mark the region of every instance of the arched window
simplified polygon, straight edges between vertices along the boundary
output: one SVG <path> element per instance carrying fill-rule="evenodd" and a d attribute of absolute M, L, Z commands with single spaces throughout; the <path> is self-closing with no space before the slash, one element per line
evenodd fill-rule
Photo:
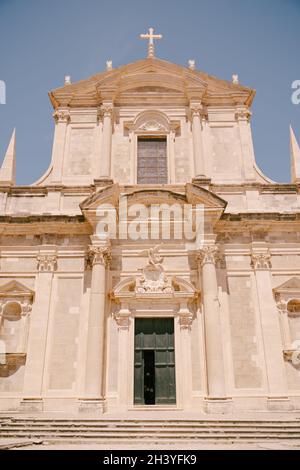
<path fill-rule="evenodd" d="M 0 330 L 1 334 L 1 340 L 5 342 L 6 349 L 6 353 L 14 353 L 19 352 L 20 348 L 21 339 L 22 333 L 22 324 L 21 320 L 22 310 L 20 303 L 12 301 L 5 304 L 2 315 L 1 328 Z"/>
<path fill-rule="evenodd" d="M 35 293 L 25 286 L 14 280 L 0 287 L 0 340 L 5 349 L 6 356 L 21 354 L 26 354 L 30 314 Z"/>
<path fill-rule="evenodd" d="M 167 115 L 159 111 L 152 110 L 142 112 L 131 122 L 125 123 L 125 127 L 129 132 L 130 141 L 134 143 L 133 148 L 135 148 L 135 182 L 138 184 L 167 184 L 174 181 L 174 146 L 175 136 L 180 124 L 176 121 L 170 121 Z"/>
<path fill-rule="evenodd" d="M 298 299 L 293 299 L 288 302 L 287 307 L 288 312 L 292 314 L 300 314 L 300 300 Z"/>

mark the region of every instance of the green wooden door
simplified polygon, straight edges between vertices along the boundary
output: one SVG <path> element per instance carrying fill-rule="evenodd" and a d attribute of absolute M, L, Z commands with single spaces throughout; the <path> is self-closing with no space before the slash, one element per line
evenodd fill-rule
<path fill-rule="evenodd" d="M 175 368 L 174 327 L 174 320 L 167 318 L 153 318 L 149 319 L 135 319 L 135 349 L 134 372 L 134 403 L 150 405 L 159 404 L 169 404 L 176 403 Z"/>

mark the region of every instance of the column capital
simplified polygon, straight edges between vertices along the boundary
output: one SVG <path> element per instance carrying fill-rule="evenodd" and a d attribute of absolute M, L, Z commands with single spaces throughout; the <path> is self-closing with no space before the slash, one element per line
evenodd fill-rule
<path fill-rule="evenodd" d="M 111 251 L 109 246 L 102 246 L 92 245 L 88 247 L 87 258 L 88 265 L 93 266 L 97 264 L 100 264 L 106 266 L 104 267 L 108 267 L 111 259 Z"/>
<path fill-rule="evenodd" d="M 179 324 L 181 329 L 186 329 L 190 330 L 192 326 L 193 320 L 194 318 L 192 313 L 190 312 L 185 312 L 183 313 L 179 313 Z"/>
<path fill-rule="evenodd" d="M 120 310 L 119 312 L 114 313 L 113 317 L 117 325 L 119 330 L 128 330 L 130 325 L 131 319 L 131 312 L 129 311 L 124 311 Z"/>
<path fill-rule="evenodd" d="M 70 114 L 69 110 L 65 109 L 64 110 L 60 109 L 57 109 L 53 114 L 54 119 L 56 123 L 69 123 L 70 119 Z"/>
<path fill-rule="evenodd" d="M 208 245 L 206 246 L 205 246 L 201 249 L 197 251 L 197 259 L 201 266 L 208 263 L 216 265 L 216 264 L 220 259 L 220 253 L 218 247 L 215 245 Z"/>
<path fill-rule="evenodd" d="M 288 309 L 287 307 L 288 303 L 287 301 L 275 296 L 276 304 L 278 311 L 281 314 L 286 314 L 288 313 Z"/>
<path fill-rule="evenodd" d="M 272 265 L 271 264 L 271 255 L 269 251 L 268 252 L 258 253 L 251 253 L 251 267 L 255 270 L 267 270 L 271 269 Z"/>
<path fill-rule="evenodd" d="M 110 117 L 112 120 L 114 116 L 114 111 L 115 111 L 113 103 L 103 103 L 98 110 L 98 114 L 99 118 Z"/>
<path fill-rule="evenodd" d="M 242 121 L 249 122 L 252 115 L 252 113 L 249 109 L 248 107 L 244 106 L 245 107 L 239 106 L 241 107 L 237 107 L 235 111 L 235 117 L 237 121 Z"/>
<path fill-rule="evenodd" d="M 57 266 L 57 254 L 39 254 L 37 257 L 37 267 L 39 272 L 52 272 L 56 270 Z"/>
<path fill-rule="evenodd" d="M 194 117 L 198 117 L 201 119 L 207 119 L 207 111 L 205 107 L 200 103 L 202 102 L 192 102 L 190 103 L 189 112 L 191 121 Z"/>

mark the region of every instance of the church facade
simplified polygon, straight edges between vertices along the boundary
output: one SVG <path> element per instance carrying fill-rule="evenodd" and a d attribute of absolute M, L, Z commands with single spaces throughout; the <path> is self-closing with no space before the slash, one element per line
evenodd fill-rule
<path fill-rule="evenodd" d="M 300 219 L 299 215 L 300 149 L 291 130 L 291 184 L 279 184 L 265 177 L 255 163 L 250 121 L 254 90 L 240 85 L 236 76 L 230 83 L 197 70 L 193 61 L 184 67 L 156 58 L 151 40 L 148 58 L 117 68 L 108 62 L 106 71 L 73 84 L 68 78 L 65 85 L 49 93 L 54 110 L 55 129 L 51 164 L 45 175 L 31 186 L 15 186 L 15 134 L 11 140 L 0 173 L 0 345 L 0 411 L 47 412 L 51 411 L 109 413 L 155 410 L 214 412 L 229 413 L 240 410 L 300 410 Z M 195 238 L 190 237 L 181 228 L 189 222 L 189 214 Z"/>

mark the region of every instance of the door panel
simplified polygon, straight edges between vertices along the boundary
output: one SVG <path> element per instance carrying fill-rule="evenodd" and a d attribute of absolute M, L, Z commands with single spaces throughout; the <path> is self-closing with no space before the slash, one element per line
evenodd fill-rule
<path fill-rule="evenodd" d="M 135 347 L 134 390 L 134 404 L 166 404 L 176 403 L 175 370 L 174 329 L 174 319 L 164 318 L 150 319 L 135 319 Z M 154 400 L 149 399 L 149 392 L 151 396 L 151 387 L 154 387 Z M 155 374 L 151 378 L 149 374 Z"/>
<path fill-rule="evenodd" d="M 158 183 L 163 184 L 168 182 L 167 159 L 167 145 L 166 138 L 139 138 L 138 141 L 137 175 L 137 183 L 141 184 Z"/>

